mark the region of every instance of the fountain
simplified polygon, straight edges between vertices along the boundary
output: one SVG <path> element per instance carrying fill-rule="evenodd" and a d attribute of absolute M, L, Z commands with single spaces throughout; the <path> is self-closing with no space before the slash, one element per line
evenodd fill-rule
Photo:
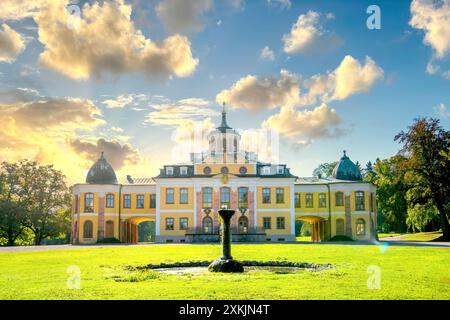
<path fill-rule="evenodd" d="M 211 272 L 216 272 L 237 273 L 244 272 L 244 268 L 242 264 L 238 261 L 233 259 L 231 255 L 231 236 L 230 223 L 231 217 L 235 214 L 235 210 L 226 209 L 222 209 L 218 211 L 220 216 L 222 219 L 222 256 L 211 263 L 207 269 Z"/>

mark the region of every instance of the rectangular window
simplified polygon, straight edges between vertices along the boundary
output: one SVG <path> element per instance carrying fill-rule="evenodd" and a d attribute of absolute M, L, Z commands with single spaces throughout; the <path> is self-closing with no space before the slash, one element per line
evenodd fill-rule
<path fill-rule="evenodd" d="M 188 189 L 186 188 L 180 188 L 180 204 L 187 204 L 188 202 Z"/>
<path fill-rule="evenodd" d="M 374 194 L 372 193 L 370 193 L 370 200 L 369 205 L 371 213 L 372 212 L 374 211 Z"/>
<path fill-rule="evenodd" d="M 320 193 L 318 197 L 319 201 L 319 208 L 324 208 L 328 207 L 326 205 L 326 194 L 324 193 Z"/>
<path fill-rule="evenodd" d="M 285 218 L 283 217 L 277 217 L 277 229 L 285 229 Z"/>
<path fill-rule="evenodd" d="M 166 218 L 166 230 L 174 230 L 174 219 L 172 218 Z"/>
<path fill-rule="evenodd" d="M 305 197 L 306 207 L 309 208 L 313 208 L 313 194 L 309 193 L 307 193 Z"/>
<path fill-rule="evenodd" d="M 107 194 L 106 197 L 106 208 L 114 208 L 114 194 Z"/>
<path fill-rule="evenodd" d="M 203 208 L 211 208 L 212 206 L 212 188 L 210 187 L 206 187 L 204 188 L 203 189 Z"/>
<path fill-rule="evenodd" d="M 284 203 L 284 188 L 276 188 L 276 203 Z"/>
<path fill-rule="evenodd" d="M 166 188 L 166 204 L 174 204 L 174 189 L 172 188 Z"/>
<path fill-rule="evenodd" d="M 173 175 L 173 167 L 166 167 L 166 175 Z"/>
<path fill-rule="evenodd" d="M 265 175 L 270 175 L 270 166 L 265 166 L 264 168 L 263 166 L 262 174 Z"/>
<path fill-rule="evenodd" d="M 86 193 L 84 197 L 84 212 L 86 212 L 90 213 L 94 212 L 94 194 L 92 193 Z"/>
<path fill-rule="evenodd" d="M 356 191 L 355 194 L 355 207 L 356 211 L 364 211 L 365 209 L 365 193 L 362 191 Z"/>
<path fill-rule="evenodd" d="M 188 228 L 188 218 L 180 218 L 180 230 L 187 230 Z"/>
<path fill-rule="evenodd" d="M 222 187 L 221 190 L 221 207 L 224 208 L 229 208 L 230 206 L 230 189 L 227 187 Z"/>
<path fill-rule="evenodd" d="M 284 174 L 284 167 L 282 166 L 278 166 L 277 169 L 277 174 Z"/>
<path fill-rule="evenodd" d="M 150 208 L 156 208 L 156 194 L 150 194 Z"/>
<path fill-rule="evenodd" d="M 127 194 L 126 193 L 123 197 L 123 207 L 126 208 L 131 208 L 131 195 Z"/>
<path fill-rule="evenodd" d="M 136 208 L 140 209 L 144 208 L 144 195 L 137 195 L 136 198 Z"/>
<path fill-rule="evenodd" d="M 343 192 L 339 192 L 341 191 L 335 193 L 335 205 L 338 206 L 344 206 L 344 197 Z"/>
<path fill-rule="evenodd" d="M 187 167 L 180 167 L 180 175 L 187 175 Z"/>
<path fill-rule="evenodd" d="M 266 229 L 271 229 L 271 218 L 269 217 L 264 217 L 263 220 L 263 227 L 266 231 Z"/>
<path fill-rule="evenodd" d="M 248 189 L 245 187 L 240 187 L 238 190 L 238 207 L 241 208 L 248 208 Z"/>
<path fill-rule="evenodd" d="M 265 203 L 271 203 L 271 192 L 270 188 L 263 188 L 262 191 L 262 202 Z"/>
<path fill-rule="evenodd" d="M 295 208 L 300 208 L 301 206 L 301 194 L 299 193 L 295 193 Z"/>

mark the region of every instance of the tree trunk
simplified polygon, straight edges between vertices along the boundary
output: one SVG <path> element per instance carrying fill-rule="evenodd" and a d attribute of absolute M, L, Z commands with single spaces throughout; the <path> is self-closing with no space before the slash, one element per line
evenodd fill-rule
<path fill-rule="evenodd" d="M 443 240 L 446 241 L 450 241 L 450 225 L 446 215 L 444 211 L 439 210 L 440 214 L 441 224 L 443 232 Z"/>
<path fill-rule="evenodd" d="M 36 245 L 40 245 L 41 243 L 41 235 L 39 231 L 37 231 L 35 232 L 34 243 Z"/>

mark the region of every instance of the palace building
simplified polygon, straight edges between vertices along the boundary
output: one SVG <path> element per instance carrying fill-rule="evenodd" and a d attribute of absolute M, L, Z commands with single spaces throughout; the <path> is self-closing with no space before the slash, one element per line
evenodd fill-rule
<path fill-rule="evenodd" d="M 361 241 L 373 241 L 376 236 L 376 189 L 374 185 L 363 180 L 358 168 L 345 153 L 336 166 L 331 177 L 317 177 L 303 178 L 293 175 L 285 164 L 259 162 L 255 153 L 238 150 L 241 136 L 227 124 L 226 113 L 223 109 L 221 125 L 207 135 L 209 147 L 206 152 L 191 155 L 191 161 L 186 164 L 164 165 L 158 176 L 151 178 L 136 178 L 129 176 L 119 182 L 113 169 L 103 154 L 87 173 L 86 183 L 74 184 L 73 189 L 72 244 L 89 244 L 116 239 L 126 243 L 138 243 L 138 224 L 145 221 L 154 221 L 156 242 L 219 242 L 221 229 L 218 210 L 225 207 L 237 210 L 231 223 L 233 241 L 263 242 L 282 242 L 295 241 L 295 220 L 301 220 L 312 224 L 312 241 L 325 241 L 340 235 Z"/>

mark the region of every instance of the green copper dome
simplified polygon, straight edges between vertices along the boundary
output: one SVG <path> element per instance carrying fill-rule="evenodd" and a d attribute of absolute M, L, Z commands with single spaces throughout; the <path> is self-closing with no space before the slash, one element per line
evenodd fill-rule
<path fill-rule="evenodd" d="M 357 181 L 362 180 L 362 176 L 360 171 L 356 165 L 347 157 L 346 152 L 344 149 L 344 154 L 336 166 L 333 170 L 332 175 L 333 178 L 341 180 L 346 180 Z"/>
<path fill-rule="evenodd" d="M 102 152 L 100 157 L 89 170 L 86 179 L 86 183 L 95 184 L 116 184 L 118 183 L 114 169 L 111 166 L 104 157 Z"/>

